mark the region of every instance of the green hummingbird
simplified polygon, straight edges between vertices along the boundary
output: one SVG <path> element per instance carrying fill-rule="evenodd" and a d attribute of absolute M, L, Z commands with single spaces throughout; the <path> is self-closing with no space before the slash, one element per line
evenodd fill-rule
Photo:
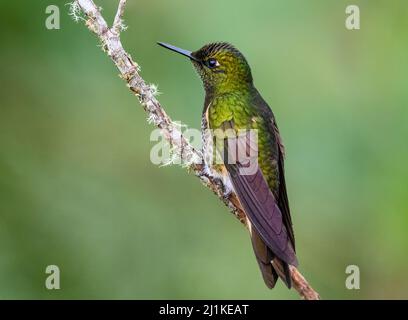
<path fill-rule="evenodd" d="M 265 283 L 268 288 L 274 288 L 279 276 L 290 289 L 291 283 L 289 265 L 298 266 L 295 250 L 295 242 L 284 176 L 284 147 L 273 112 L 254 85 L 250 67 L 243 54 L 230 44 L 225 42 L 210 43 L 193 52 L 160 42 L 159 45 L 185 56 L 190 59 L 202 80 L 205 91 L 205 98 L 202 116 L 203 145 L 204 159 L 213 159 L 207 155 L 216 151 L 227 155 L 220 164 L 205 160 L 206 171 L 217 179 L 222 179 L 226 194 L 234 191 L 245 213 L 244 221 L 250 233 L 253 249 Z M 243 130 L 253 130 L 257 132 L 256 140 L 250 135 L 244 143 L 245 154 L 255 145 L 257 152 L 257 165 L 253 172 L 243 174 L 241 169 L 245 167 L 244 161 L 228 161 L 237 151 L 230 151 L 228 144 L 224 143 L 221 147 L 214 141 L 217 136 L 214 130 L 225 132 L 232 130 L 237 133 Z M 277 258 L 283 266 L 283 272 L 271 262 Z M 215 148 L 208 147 L 209 141 L 214 142 Z M 223 140 L 232 140 L 227 133 Z"/>

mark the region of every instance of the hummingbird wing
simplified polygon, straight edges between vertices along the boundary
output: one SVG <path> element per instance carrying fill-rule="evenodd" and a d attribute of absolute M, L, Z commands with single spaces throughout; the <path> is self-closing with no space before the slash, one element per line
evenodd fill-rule
<path fill-rule="evenodd" d="M 284 168 L 284 163 L 285 151 L 283 143 L 275 120 L 273 116 L 272 123 L 273 131 L 275 135 L 278 145 L 279 152 L 278 159 L 279 180 L 278 201 L 278 205 L 282 213 L 285 225 L 288 232 L 289 237 L 294 250 L 295 250 L 295 240 L 291 217 L 290 213 L 289 204 L 286 187 Z"/>
<path fill-rule="evenodd" d="M 288 264 L 298 265 L 291 237 L 291 230 L 288 232 L 285 219 L 282 215 L 279 205 L 262 172 L 258 165 L 258 155 L 252 156 L 252 163 L 257 164 L 249 173 L 248 168 L 248 158 L 251 162 L 251 156 L 247 157 L 240 157 L 239 153 L 251 154 L 251 149 L 257 148 L 257 142 L 251 134 L 244 133 L 244 135 L 226 138 L 224 140 L 223 152 L 224 156 L 224 164 L 227 170 L 230 180 L 247 216 L 253 248 L 266 285 L 270 288 L 274 287 L 279 274 L 289 288 L 291 287 L 291 283 Z M 272 265 L 271 262 L 275 257 L 283 261 L 284 273 L 276 271 Z M 230 130 L 234 128 L 234 121 L 226 121 L 221 126 L 223 130 Z"/>
<path fill-rule="evenodd" d="M 269 127 L 268 131 L 274 135 L 275 140 L 278 147 L 278 152 L 277 157 L 279 185 L 278 190 L 275 190 L 275 194 L 277 199 L 278 205 L 281 211 L 286 229 L 290 238 L 291 243 L 295 251 L 295 240 L 291 217 L 286 187 L 284 168 L 285 149 L 277 124 L 275 117 L 271 109 L 267 103 L 263 98 L 257 90 L 255 95 L 254 95 L 252 103 L 259 110 L 263 117 L 270 120 L 267 124 Z"/>
<path fill-rule="evenodd" d="M 226 163 L 225 165 L 230 177 L 231 182 L 237 195 L 239 200 L 243 207 L 245 212 L 253 227 L 267 246 L 278 258 L 289 264 L 297 266 L 298 264 L 294 249 L 289 238 L 288 233 L 284 224 L 282 215 L 274 196 L 270 190 L 268 185 L 259 167 L 254 174 L 241 174 L 240 169 L 243 167 L 239 164 L 230 164 Z"/>

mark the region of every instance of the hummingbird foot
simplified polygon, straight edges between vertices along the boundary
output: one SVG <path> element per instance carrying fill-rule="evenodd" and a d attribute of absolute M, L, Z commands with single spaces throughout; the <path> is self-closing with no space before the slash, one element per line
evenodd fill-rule
<path fill-rule="evenodd" d="M 232 190 L 226 190 L 223 194 L 223 198 L 226 200 L 228 200 L 230 197 L 232 193 Z"/>
<path fill-rule="evenodd" d="M 233 190 L 232 189 L 229 185 L 230 184 L 226 183 L 224 179 L 216 177 L 213 177 L 213 181 L 218 187 L 224 200 L 228 199 L 232 193 Z"/>
<path fill-rule="evenodd" d="M 222 179 L 217 177 L 213 177 L 213 181 L 216 186 L 217 184 L 218 189 L 221 190 L 222 194 L 224 194 L 225 190 L 224 184 Z"/>
<path fill-rule="evenodd" d="M 224 184 L 223 187 L 224 185 L 223 192 L 223 197 L 226 201 L 231 195 L 233 190 L 231 188 Z"/>
<path fill-rule="evenodd" d="M 213 182 L 217 187 L 219 196 L 223 198 L 225 200 L 229 198 L 234 189 L 232 185 L 231 181 L 228 176 L 228 174 L 215 170 L 210 166 L 206 164 L 204 168 L 204 172 L 211 178 Z"/>

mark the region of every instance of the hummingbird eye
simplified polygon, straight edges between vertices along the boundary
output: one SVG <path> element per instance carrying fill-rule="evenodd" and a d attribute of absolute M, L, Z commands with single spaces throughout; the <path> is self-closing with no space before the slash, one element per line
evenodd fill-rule
<path fill-rule="evenodd" d="M 210 68 L 214 68 L 220 65 L 218 61 L 216 59 L 212 58 L 211 58 L 207 60 L 207 66 Z"/>

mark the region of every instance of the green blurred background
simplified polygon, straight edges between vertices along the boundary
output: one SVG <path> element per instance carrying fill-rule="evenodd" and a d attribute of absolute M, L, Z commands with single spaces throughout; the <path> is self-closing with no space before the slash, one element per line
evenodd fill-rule
<path fill-rule="evenodd" d="M 0 65 L 0 298 L 47 298 L 180 299 L 185 298 L 298 299 L 296 292 L 287 290 L 281 282 L 271 291 L 264 286 L 246 231 L 213 194 L 179 166 L 159 167 L 150 163 L 149 154 L 154 143 L 148 140 L 152 129 L 135 97 L 131 95 L 108 57 L 99 49 L 97 39 L 81 23 L 75 24 L 68 15 L 67 1 L 2 1 L 0 5 L 1 36 Z M 406 1 L 351 1 L 361 9 L 361 31 L 348 31 L 344 26 L 346 1 L 300 0 L 205 1 L 129 0 L 125 16 L 128 29 L 122 36 L 124 46 L 142 67 L 142 75 L 148 81 L 159 85 L 160 100 L 173 118 L 199 129 L 203 97 L 201 84 L 189 62 L 157 46 L 156 41 L 164 41 L 189 49 L 197 49 L 207 42 L 219 40 L 232 42 L 244 53 L 251 64 L 256 85 L 275 112 L 287 150 L 287 179 L 301 271 L 325 299 L 408 298 L 408 234 L 408 120 L 407 101 L 408 5 Z M 61 271 L 61 290 L 48 291 L 44 286 L 46 265 L 57 264 Z M 45 7 L 55 3 L 61 8 L 61 30 L 46 30 Z M 361 274 L 361 290 L 345 289 L 346 265 L 359 265 Z M 99 0 L 105 18 L 112 22 L 117 1 Z"/>

